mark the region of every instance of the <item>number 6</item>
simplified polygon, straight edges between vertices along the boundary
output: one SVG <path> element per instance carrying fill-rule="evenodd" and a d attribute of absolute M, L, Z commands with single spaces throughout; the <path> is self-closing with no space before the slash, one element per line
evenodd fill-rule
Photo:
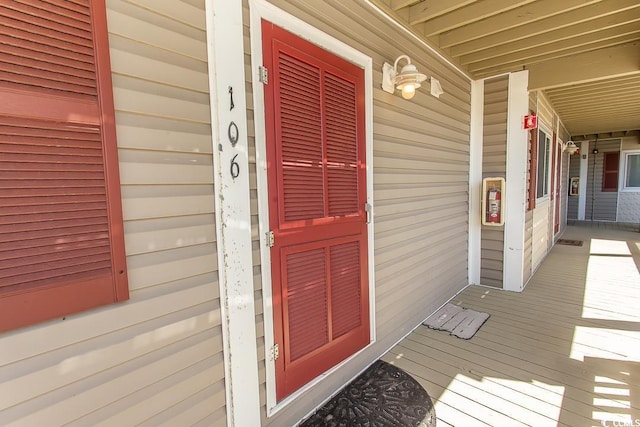
<path fill-rule="evenodd" d="M 233 179 L 237 178 L 238 177 L 240 172 L 240 168 L 239 164 L 235 161 L 238 154 L 236 154 L 232 159 L 231 161 L 230 172 Z"/>

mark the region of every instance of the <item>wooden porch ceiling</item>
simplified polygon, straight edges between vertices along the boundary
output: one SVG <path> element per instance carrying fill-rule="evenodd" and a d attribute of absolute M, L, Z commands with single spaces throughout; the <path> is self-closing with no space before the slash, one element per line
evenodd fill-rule
<path fill-rule="evenodd" d="M 397 21 L 434 46 L 475 79 L 526 69 L 530 72 L 530 90 L 544 90 L 558 112 L 565 126 L 572 135 L 583 136 L 593 134 L 640 130 L 640 2 L 636 0 L 448 0 L 370 0 Z"/>

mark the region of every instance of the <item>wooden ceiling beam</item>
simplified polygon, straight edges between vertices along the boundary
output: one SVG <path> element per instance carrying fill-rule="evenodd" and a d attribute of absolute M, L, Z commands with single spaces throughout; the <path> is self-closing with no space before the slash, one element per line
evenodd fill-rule
<path fill-rule="evenodd" d="M 615 36 L 616 31 L 602 31 L 602 38 L 595 38 L 588 36 L 580 37 L 575 40 L 565 40 L 525 50 L 479 62 L 468 64 L 468 68 L 472 73 L 506 64 L 514 64 L 529 67 L 533 64 L 554 59 L 605 48 L 621 44 L 632 42 L 640 39 L 640 29 L 636 28 L 632 32 L 619 36 Z"/>
<path fill-rule="evenodd" d="M 591 21 L 616 13 L 640 7 L 638 0 L 608 0 L 605 2 L 601 2 L 587 6 L 531 23 L 508 29 L 474 40 L 450 47 L 450 55 L 458 57 L 504 44 L 547 33 L 562 28 L 582 24 L 586 27 L 595 27 Z"/>
<path fill-rule="evenodd" d="M 475 2 L 477 0 L 450 0 L 446 1 L 438 0 L 424 0 L 419 3 L 414 5 L 409 8 L 409 22 L 413 25 L 430 20 Z"/>
<path fill-rule="evenodd" d="M 578 24 L 558 29 L 515 41 L 505 42 L 504 44 L 458 57 L 461 64 L 467 64 L 495 58 L 514 53 L 544 46 L 548 46 L 550 51 L 554 49 L 553 43 L 562 41 L 573 42 L 577 46 L 640 31 L 640 7 L 593 20 L 588 25 Z M 557 44 L 556 48 L 562 46 Z"/>
<path fill-rule="evenodd" d="M 584 0 L 539 0 L 534 3 L 524 5 L 520 1 L 520 7 L 515 8 L 479 21 L 467 25 L 463 28 L 454 29 L 442 35 L 441 40 L 441 47 L 447 48 L 472 40 L 482 38 L 482 37 L 543 19 L 554 15 L 558 15 L 577 8 L 583 7 L 591 3 L 596 3 L 597 0 L 591 0 L 588 2 Z"/>
<path fill-rule="evenodd" d="M 630 85 L 612 87 L 608 89 L 605 88 L 601 89 L 586 90 L 579 92 L 571 92 L 556 96 L 556 95 L 547 91 L 546 93 L 550 100 L 557 106 L 561 104 L 561 102 L 571 102 L 588 100 L 592 97 L 596 97 L 604 95 L 609 96 L 613 93 L 622 93 L 626 96 L 640 96 L 640 86 L 628 84 Z"/>
<path fill-rule="evenodd" d="M 420 1 L 421 0 L 387 0 L 389 6 L 392 10 L 397 11 L 401 9 L 409 7 Z"/>
<path fill-rule="evenodd" d="M 566 119 L 584 116 L 605 118 L 613 114 L 617 117 L 620 117 L 628 115 L 634 115 L 638 110 L 638 103 L 634 104 L 623 104 L 616 103 L 612 104 L 606 104 L 598 105 L 594 108 L 584 109 L 580 109 L 579 107 L 566 109 L 559 108 L 556 110 L 559 115 L 565 119 Z M 639 117 L 635 114 L 636 119 Z"/>
<path fill-rule="evenodd" d="M 529 90 L 537 90 L 562 86 L 578 82 L 596 81 L 601 79 L 640 73 L 640 43 L 636 42 L 570 56 L 534 64 L 529 67 Z"/>
<path fill-rule="evenodd" d="M 529 58 L 526 62 L 520 61 L 505 63 L 501 63 L 493 67 L 483 67 L 482 65 L 468 66 L 468 70 L 472 73 L 475 78 L 484 78 L 507 72 L 512 72 L 527 69 L 531 69 L 534 65 L 566 58 L 581 54 L 592 52 L 597 52 L 611 47 L 615 47 L 617 41 L 626 41 L 633 42 L 637 41 L 637 36 L 627 38 L 622 38 L 619 40 L 605 40 L 601 42 L 593 43 L 590 45 L 562 51 L 550 53 L 533 58 Z M 624 76 L 625 74 L 619 75 Z M 610 76 L 615 77 L 616 75 Z"/>
<path fill-rule="evenodd" d="M 640 87 L 640 75 L 632 75 L 617 78 L 602 80 L 594 82 L 572 85 L 550 89 L 545 90 L 545 94 L 552 96 L 561 96 L 584 93 L 596 90 L 616 89 L 630 87 Z"/>
<path fill-rule="evenodd" d="M 618 120 L 614 119 L 608 122 L 592 123 L 587 121 L 581 122 L 576 122 L 569 124 L 565 123 L 571 134 L 595 135 L 605 133 L 613 132 L 630 129 L 637 129 L 638 124 L 636 122 L 625 120 Z"/>
<path fill-rule="evenodd" d="M 425 33 L 429 36 L 440 33 L 469 24 L 474 22 L 503 12 L 514 8 L 523 4 L 530 3 L 535 0 L 521 0 L 517 1 L 511 0 L 487 0 L 480 2 L 476 2 L 447 14 L 440 16 L 425 22 Z"/>

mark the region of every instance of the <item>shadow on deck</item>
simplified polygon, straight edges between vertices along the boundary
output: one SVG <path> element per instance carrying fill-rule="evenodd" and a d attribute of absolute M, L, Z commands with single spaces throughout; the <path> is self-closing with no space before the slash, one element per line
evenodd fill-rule
<path fill-rule="evenodd" d="M 434 400 L 439 426 L 473 426 L 480 425 L 503 426 L 587 426 L 640 425 L 640 233 L 634 227 L 578 223 L 568 227 L 562 238 L 585 241 L 582 247 L 556 244 L 521 294 L 472 285 L 451 302 L 488 313 L 492 316 L 473 339 L 466 341 L 420 326 L 382 358 L 407 371 L 422 384 Z"/>

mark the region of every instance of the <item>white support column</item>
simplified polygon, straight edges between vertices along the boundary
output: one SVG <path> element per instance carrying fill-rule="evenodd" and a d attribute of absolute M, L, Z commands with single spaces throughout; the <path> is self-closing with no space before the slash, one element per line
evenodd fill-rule
<path fill-rule="evenodd" d="M 580 178 L 578 202 L 578 220 L 585 220 L 586 210 L 586 202 L 587 188 L 588 172 L 589 148 L 589 141 L 584 141 L 581 143 L 580 154 Z"/>
<path fill-rule="evenodd" d="M 509 74 L 508 93 L 507 146 L 506 181 L 506 193 L 504 202 L 505 208 L 503 283 L 504 290 L 521 291 L 524 285 L 524 249 L 525 215 L 528 147 L 528 131 L 523 129 L 523 118 L 528 112 L 528 70 Z"/>
<path fill-rule="evenodd" d="M 206 21 L 213 142 L 215 202 L 219 278 L 224 348 L 227 421 L 228 426 L 260 426 L 260 408 L 253 279 L 249 184 L 249 169 L 246 110 L 242 10 L 242 2 L 222 0 L 206 0 Z"/>
<path fill-rule="evenodd" d="M 469 221 L 468 276 L 469 284 L 480 284 L 481 258 L 481 207 L 483 144 L 484 80 L 479 80 L 471 82 L 471 107 L 470 130 L 470 154 L 469 177 Z"/>

